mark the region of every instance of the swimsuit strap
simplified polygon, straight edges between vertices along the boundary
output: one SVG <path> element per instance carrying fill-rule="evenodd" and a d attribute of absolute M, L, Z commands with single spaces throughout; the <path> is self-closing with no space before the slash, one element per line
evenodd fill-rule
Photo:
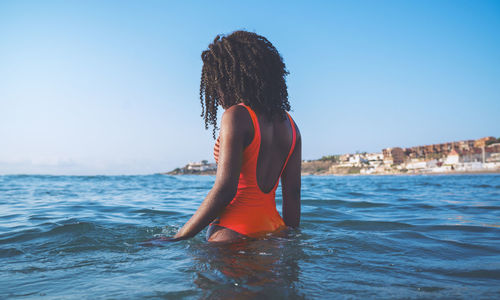
<path fill-rule="evenodd" d="M 246 108 L 249 113 L 253 124 L 254 130 L 254 135 L 251 142 L 247 147 L 251 147 L 249 146 L 256 142 L 256 138 L 258 140 L 257 143 L 258 144 L 257 149 L 260 149 L 260 143 L 261 139 L 260 132 L 260 127 L 257 116 L 256 115 L 254 111 L 248 106 L 243 103 L 239 103 L 238 105 L 240 105 Z"/>

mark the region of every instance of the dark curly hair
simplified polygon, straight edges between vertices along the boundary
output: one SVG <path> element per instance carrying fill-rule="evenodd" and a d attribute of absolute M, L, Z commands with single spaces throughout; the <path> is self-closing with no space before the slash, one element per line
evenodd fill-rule
<path fill-rule="evenodd" d="M 242 102 L 246 105 L 270 118 L 278 116 L 282 119 L 286 118 L 285 112 L 290 110 L 287 88 L 285 77 L 289 74 L 281 56 L 275 47 L 266 38 L 255 33 L 244 31 L 236 31 L 226 36 L 218 34 L 201 56 L 203 63 L 200 87 L 200 100 L 202 108 L 202 116 L 205 122 L 205 129 L 208 129 L 210 123 L 213 127 L 213 136 L 215 140 L 217 125 L 217 110 L 219 104 L 225 109 Z"/>

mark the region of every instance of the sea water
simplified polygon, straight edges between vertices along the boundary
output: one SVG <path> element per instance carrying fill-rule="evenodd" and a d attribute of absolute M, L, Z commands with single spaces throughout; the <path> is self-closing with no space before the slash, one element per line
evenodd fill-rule
<path fill-rule="evenodd" d="M 0 298 L 120 299 L 143 298 L 271 299 L 378 298 L 500 298 L 500 175 L 408 176 L 304 176 L 302 182 L 302 216 L 300 228 L 279 236 L 272 235 L 260 240 L 221 245 L 206 243 L 204 231 L 191 240 L 147 246 L 143 242 L 156 237 L 172 236 L 195 211 L 213 184 L 214 176 L 22 176 L 0 176 Z M 278 188 L 277 205 L 281 212 L 281 195 Z"/>

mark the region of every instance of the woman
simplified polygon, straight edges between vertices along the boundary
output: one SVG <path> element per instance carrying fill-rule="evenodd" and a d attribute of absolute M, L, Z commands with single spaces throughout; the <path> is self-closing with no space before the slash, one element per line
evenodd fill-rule
<path fill-rule="evenodd" d="M 215 146 L 214 153 L 218 167 L 214 185 L 196 212 L 174 237 L 174 240 L 186 239 L 194 236 L 210 223 L 206 238 L 212 242 L 227 242 L 246 237 L 258 237 L 264 234 L 277 231 L 288 226 L 297 227 L 300 221 L 301 151 L 301 137 L 297 126 L 286 112 L 290 110 L 285 77 L 288 73 L 280 55 L 274 46 L 265 38 L 254 33 L 243 31 L 238 31 L 226 36 L 217 36 L 207 50 L 202 53 L 203 64 L 200 91 L 200 97 L 206 130 L 212 124 L 214 139 L 217 126 L 217 111 L 219 104 L 225 111 L 222 116 L 220 134 Z M 282 183 L 283 205 L 283 218 L 276 212 L 275 193 L 280 177 Z"/>

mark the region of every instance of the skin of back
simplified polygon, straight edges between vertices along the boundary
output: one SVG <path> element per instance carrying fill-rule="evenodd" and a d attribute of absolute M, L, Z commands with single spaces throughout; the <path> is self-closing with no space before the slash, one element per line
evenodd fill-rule
<path fill-rule="evenodd" d="M 254 129 L 250 118 L 245 108 L 236 105 L 227 109 L 222 116 L 220 135 L 220 151 L 219 162 L 214 185 L 198 209 L 188 222 L 184 225 L 173 238 L 177 240 L 193 237 L 215 219 L 232 200 L 236 193 L 242 161 L 242 156 L 245 146 L 249 144 L 254 134 Z M 286 225 L 292 227 L 298 227 L 300 222 L 301 153 L 301 137 L 297 126 L 297 136 L 295 148 L 282 174 L 283 212 L 283 218 Z M 240 239 L 241 235 L 229 229 L 221 228 L 209 237 L 209 242 L 228 242 Z M 283 161 L 274 162 L 281 165 Z"/>

